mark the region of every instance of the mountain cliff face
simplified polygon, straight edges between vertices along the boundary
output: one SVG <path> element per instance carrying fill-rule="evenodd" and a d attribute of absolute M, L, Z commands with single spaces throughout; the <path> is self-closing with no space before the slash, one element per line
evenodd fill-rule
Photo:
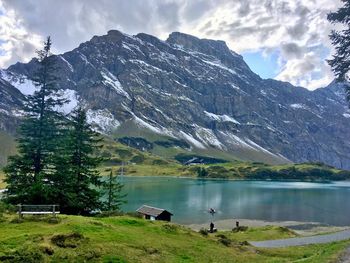
<path fill-rule="evenodd" d="M 143 131 L 186 141 L 192 146 L 192 150 L 212 150 L 229 153 L 235 158 L 273 163 L 315 161 L 320 161 L 342 168 L 350 169 L 350 114 L 347 110 L 341 87 L 335 84 L 315 91 L 311 91 L 280 81 L 262 79 L 251 71 L 241 56 L 229 49 L 223 41 L 203 39 L 180 33 L 172 33 L 166 41 L 162 41 L 150 35 L 142 34 L 132 36 L 113 30 L 102 36 L 95 36 L 72 51 L 56 56 L 60 89 L 72 101 L 61 110 L 69 112 L 79 103 L 87 107 L 89 120 L 99 130 L 105 133 L 116 133 L 127 126 Z M 0 72 L 0 129 L 13 133 L 24 96 L 33 92 L 34 88 L 30 80 L 38 62 L 34 59 L 26 64 L 18 63 Z"/>

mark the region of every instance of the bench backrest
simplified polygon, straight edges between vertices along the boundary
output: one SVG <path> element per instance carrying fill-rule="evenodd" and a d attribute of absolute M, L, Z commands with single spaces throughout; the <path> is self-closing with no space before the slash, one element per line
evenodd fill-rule
<path fill-rule="evenodd" d="M 18 211 L 21 212 L 58 212 L 59 210 L 59 205 L 18 205 Z"/>

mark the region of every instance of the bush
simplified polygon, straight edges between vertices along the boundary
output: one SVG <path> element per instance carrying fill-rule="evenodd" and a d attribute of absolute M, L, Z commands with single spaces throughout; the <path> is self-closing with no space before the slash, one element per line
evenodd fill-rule
<path fill-rule="evenodd" d="M 201 228 L 199 231 L 200 234 L 204 236 L 208 236 L 208 230 L 204 228 Z"/>
<path fill-rule="evenodd" d="M 66 234 L 60 234 L 56 235 L 51 238 L 51 242 L 55 245 L 62 248 L 75 248 L 79 246 L 81 242 L 85 239 L 83 235 L 77 232 L 72 232 L 74 233 Z"/>
<path fill-rule="evenodd" d="M 219 239 L 218 241 L 224 245 L 226 246 L 230 246 L 232 242 L 231 240 L 224 235 L 223 234 L 220 234 L 216 236 L 220 238 Z"/>
<path fill-rule="evenodd" d="M 243 232 L 248 230 L 248 227 L 246 226 L 238 226 L 240 227 L 236 227 L 232 229 L 232 232 Z"/>
<path fill-rule="evenodd" d="M 165 232 L 172 233 L 176 233 L 178 229 L 179 228 L 175 225 L 171 224 L 164 224 L 162 227 L 162 228 Z"/>
<path fill-rule="evenodd" d="M 108 160 L 107 160 L 103 163 L 108 166 L 119 165 L 122 163 L 122 160 L 116 157 L 112 158 Z"/>
<path fill-rule="evenodd" d="M 20 263 L 24 262 L 29 263 L 37 263 L 44 262 L 44 258 L 42 253 L 38 248 L 30 247 L 24 247 L 22 248 L 4 255 L 0 256 L 0 262 L 16 263 Z"/>
<path fill-rule="evenodd" d="M 130 162 L 135 163 L 140 163 L 144 162 L 145 158 L 143 155 L 137 155 L 133 156 L 130 160 Z"/>

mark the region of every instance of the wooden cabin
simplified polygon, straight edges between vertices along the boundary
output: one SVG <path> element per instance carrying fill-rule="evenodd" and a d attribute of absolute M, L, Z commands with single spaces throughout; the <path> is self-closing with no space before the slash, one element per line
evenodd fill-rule
<path fill-rule="evenodd" d="M 153 220 L 159 220 L 171 222 L 171 217 L 173 214 L 168 211 L 164 209 L 154 207 L 146 205 L 144 205 L 139 208 L 136 211 L 143 216 L 144 219 Z"/>

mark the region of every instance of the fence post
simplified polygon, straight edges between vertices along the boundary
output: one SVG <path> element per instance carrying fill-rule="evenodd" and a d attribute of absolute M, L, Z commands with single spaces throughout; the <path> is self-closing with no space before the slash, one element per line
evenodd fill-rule
<path fill-rule="evenodd" d="M 55 209 L 55 205 L 53 205 L 53 216 L 56 217 Z"/>
<path fill-rule="evenodd" d="M 20 204 L 18 205 L 18 209 L 19 219 L 23 218 L 22 217 L 22 205 Z"/>

